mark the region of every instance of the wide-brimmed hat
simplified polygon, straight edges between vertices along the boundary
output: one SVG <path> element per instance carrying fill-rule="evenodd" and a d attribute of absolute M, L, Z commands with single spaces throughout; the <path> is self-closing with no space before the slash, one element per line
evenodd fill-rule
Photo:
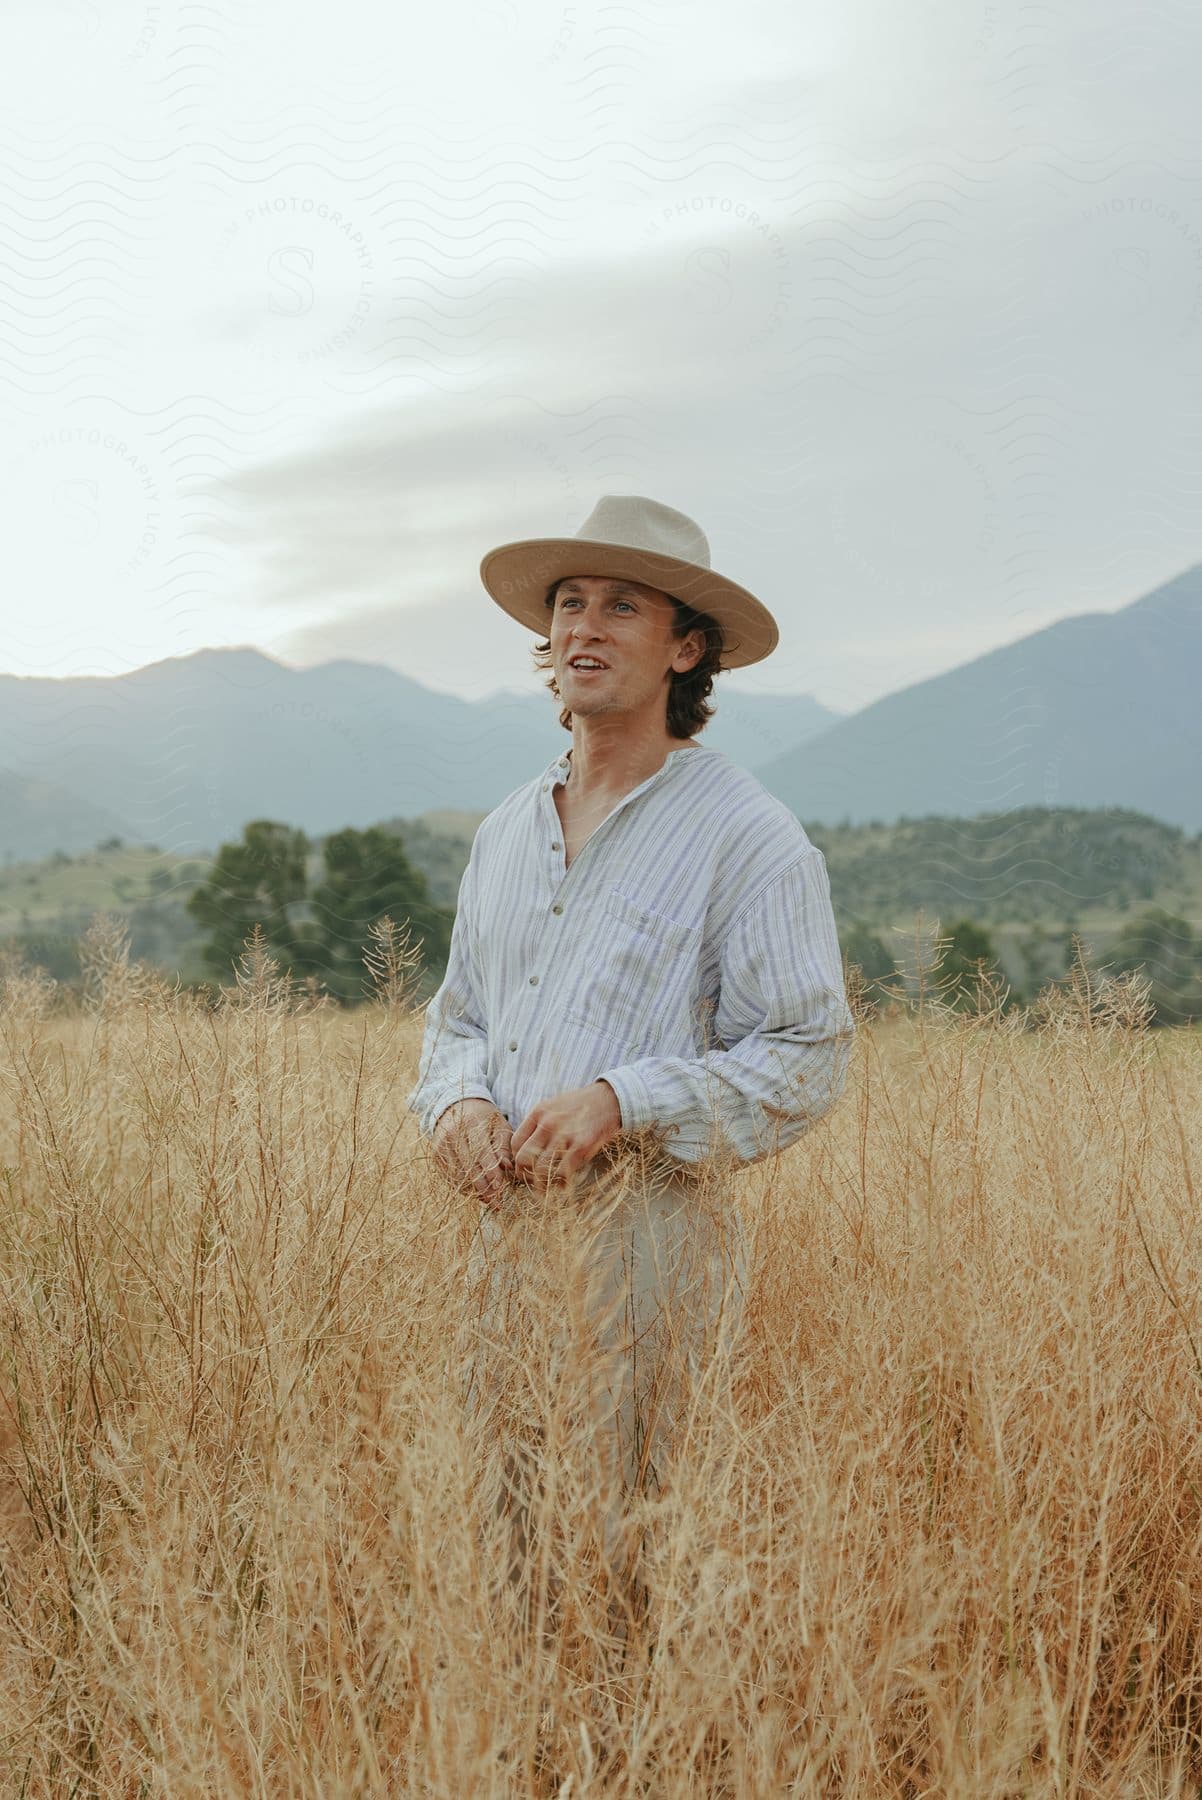
<path fill-rule="evenodd" d="M 608 577 L 636 581 L 656 588 L 714 619 L 724 631 L 723 669 L 745 666 L 767 657 L 778 645 L 779 633 L 774 616 L 752 593 L 711 569 L 708 539 L 696 522 L 673 508 L 641 496 L 603 496 L 574 537 L 525 540 L 506 543 L 486 553 L 479 568 L 486 591 L 507 614 L 545 638 L 551 619 L 544 598 L 551 582 L 572 576 Z"/>

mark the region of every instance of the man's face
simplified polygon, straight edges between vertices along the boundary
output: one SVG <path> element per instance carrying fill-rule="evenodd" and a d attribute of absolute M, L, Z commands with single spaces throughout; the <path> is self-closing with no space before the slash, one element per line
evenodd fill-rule
<path fill-rule="evenodd" d="M 704 652 L 704 633 L 696 630 L 683 639 L 672 636 L 671 628 L 677 609 L 668 594 L 638 582 L 595 577 L 570 577 L 558 583 L 549 635 L 555 679 L 564 704 L 578 717 L 639 710 L 657 704 L 666 710 L 666 692 L 670 674 L 693 668 Z M 598 661 L 605 666 L 590 671 L 573 665 L 581 658 Z"/>

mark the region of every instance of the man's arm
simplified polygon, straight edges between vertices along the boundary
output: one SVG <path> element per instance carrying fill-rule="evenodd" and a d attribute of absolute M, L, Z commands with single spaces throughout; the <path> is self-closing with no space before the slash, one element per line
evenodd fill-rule
<path fill-rule="evenodd" d="M 733 920 L 721 956 L 719 1001 L 713 1020 L 713 1037 L 724 1047 L 695 1058 L 648 1056 L 600 1073 L 617 1096 L 624 1131 L 666 1127 L 665 1149 L 675 1159 L 692 1163 L 717 1152 L 751 1163 L 794 1142 L 836 1102 L 844 1086 L 855 1026 L 846 996 L 824 857 L 810 846 L 796 862 L 763 887 Z"/>
<path fill-rule="evenodd" d="M 417 1115 L 419 1132 L 431 1137 L 441 1114 L 457 1101 L 470 1098 L 493 1100 L 485 1079 L 487 1068 L 487 1026 L 481 994 L 482 983 L 474 952 L 475 880 L 475 847 L 461 879 L 446 973 L 442 983 L 427 1007 L 417 1084 L 407 1097 L 407 1107 Z"/>

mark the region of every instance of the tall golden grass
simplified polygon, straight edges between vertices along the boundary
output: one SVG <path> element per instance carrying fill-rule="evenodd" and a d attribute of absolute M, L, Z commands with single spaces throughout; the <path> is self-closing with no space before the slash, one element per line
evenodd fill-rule
<path fill-rule="evenodd" d="M 751 1166 L 736 1182 L 753 1241 L 751 1289 L 732 1412 L 697 1416 L 666 1493 L 647 1506 L 652 1615 L 624 1667 L 607 1644 L 568 1438 L 557 1448 L 563 1554 L 580 1545 L 573 1603 L 548 1629 L 532 1629 L 492 1591 L 503 1550 L 479 1502 L 495 1447 L 473 1441 L 461 1404 L 466 1259 L 475 1213 L 433 1172 L 404 1107 L 421 1036 L 400 966 L 385 956 L 378 1002 L 348 1014 L 294 994 L 257 948 L 215 1012 L 130 964 L 119 930 L 99 921 L 89 936 L 86 1003 L 66 1012 L 36 972 L 0 972 L 0 1469 L 0 1791 L 7 1795 L 137 1796 L 590 1794 L 876 1796 L 1194 1796 L 1202 1779 L 1202 1236 L 1198 1228 L 1202 1037 L 1144 1030 L 1138 1013 L 1070 988 L 1030 1014 L 956 1016 L 935 1005 L 861 1026 L 843 1102 L 780 1160 Z"/>

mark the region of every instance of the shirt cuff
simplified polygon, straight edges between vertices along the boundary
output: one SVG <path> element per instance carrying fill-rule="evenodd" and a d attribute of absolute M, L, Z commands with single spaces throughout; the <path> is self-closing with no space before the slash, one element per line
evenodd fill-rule
<path fill-rule="evenodd" d="M 650 1085 L 637 1073 L 633 1066 L 627 1065 L 602 1072 L 597 1078 L 606 1082 L 613 1090 L 618 1100 L 621 1117 L 621 1128 L 625 1133 L 643 1129 L 657 1122 L 657 1104 Z"/>
<path fill-rule="evenodd" d="M 458 1083 L 439 1090 L 431 1099 L 422 1104 L 418 1113 L 419 1132 L 426 1137 L 432 1136 L 441 1115 L 452 1105 L 462 1100 L 477 1098 L 492 1101 L 494 1097 L 484 1084 Z"/>

